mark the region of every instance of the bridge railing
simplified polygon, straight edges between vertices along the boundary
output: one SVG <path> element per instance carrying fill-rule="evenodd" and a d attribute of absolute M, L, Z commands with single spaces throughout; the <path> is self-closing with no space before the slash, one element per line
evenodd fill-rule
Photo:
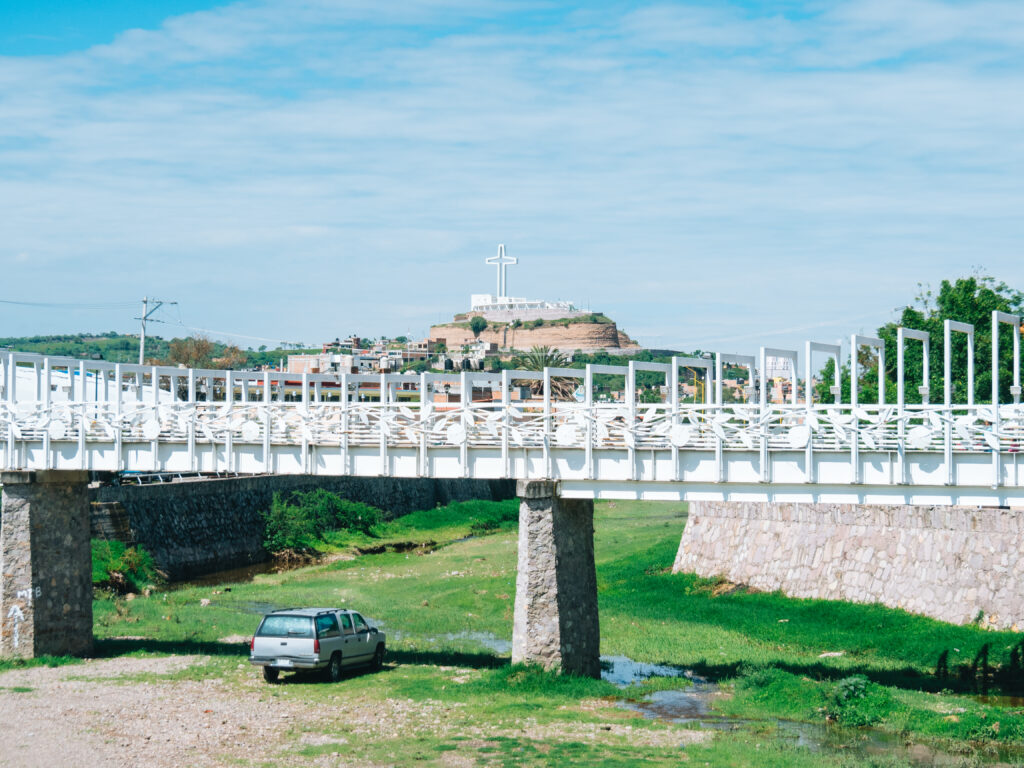
<path fill-rule="evenodd" d="M 114 363 L 18 353 L 0 355 L 0 463 L 9 468 L 24 465 L 27 446 L 41 445 L 43 455 L 75 445 L 84 454 L 86 444 L 113 443 L 124 466 L 124 446 L 147 443 L 155 455 L 160 445 L 185 445 L 191 461 L 197 446 L 223 446 L 229 461 L 234 446 L 261 445 L 266 462 L 273 446 L 299 446 L 304 457 L 310 446 L 338 446 L 340 450 L 378 447 L 383 466 L 390 450 L 416 448 L 424 458 L 434 448 L 482 449 L 500 452 L 507 464 L 511 451 L 541 451 L 549 469 L 555 450 L 585 450 L 588 464 L 596 451 L 625 451 L 631 463 L 645 451 L 679 451 L 760 452 L 764 468 L 769 453 L 804 451 L 809 461 L 815 453 L 848 453 L 857 468 L 861 451 L 892 453 L 901 466 L 908 451 L 943 453 L 947 459 L 958 453 L 992 453 L 997 471 L 1000 455 L 1020 452 L 1024 436 L 1019 379 L 1019 317 L 993 312 L 993 360 L 998 361 L 999 329 L 1009 324 L 1014 330 L 1013 404 L 974 403 L 974 327 L 959 322 L 945 324 L 944 404 L 929 404 L 927 360 L 930 340 L 924 331 L 898 330 L 898 403 L 859 404 L 857 400 L 858 366 L 853 365 L 851 403 L 813 403 L 810 356 L 828 353 L 838 373 L 829 391 L 840 400 L 840 345 L 806 344 L 804 396 L 800 403 L 797 352 L 762 348 L 759 360 L 751 356 L 675 357 L 670 364 L 633 361 L 627 366 L 596 365 L 528 371 L 403 374 L 299 374 L 276 371 L 231 371 Z M 954 332 L 967 338 L 967 404 L 953 404 L 950 359 Z M 904 345 L 922 343 L 924 365 L 919 404 L 905 403 Z M 727 365 L 745 367 L 750 381 L 760 383 L 741 392 L 750 402 L 725 403 L 722 385 Z M 768 358 L 784 361 L 789 366 L 790 402 L 769 403 Z M 885 391 L 884 344 L 878 339 L 854 335 L 849 342 L 853 352 L 866 345 L 879 354 L 879 394 Z M 696 402 L 682 402 L 683 373 L 693 381 Z M 608 401 L 607 377 L 623 382 L 617 401 Z M 643 373 L 647 389 L 638 385 Z"/>

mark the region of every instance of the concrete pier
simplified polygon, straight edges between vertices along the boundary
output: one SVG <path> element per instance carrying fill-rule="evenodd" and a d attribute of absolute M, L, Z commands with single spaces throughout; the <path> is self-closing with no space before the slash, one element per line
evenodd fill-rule
<path fill-rule="evenodd" d="M 521 500 L 519 520 L 518 567 L 514 613 L 512 661 L 539 665 L 566 673 L 594 677 L 600 675 L 599 656 L 600 638 L 594 553 L 593 500 L 559 499 L 556 483 L 549 481 L 518 481 L 517 494 Z"/>
<path fill-rule="evenodd" d="M 0 657 L 34 657 L 44 655 L 86 655 L 92 650 L 92 593 L 89 524 L 88 473 L 83 471 L 1 472 L 2 496 L 0 503 Z"/>

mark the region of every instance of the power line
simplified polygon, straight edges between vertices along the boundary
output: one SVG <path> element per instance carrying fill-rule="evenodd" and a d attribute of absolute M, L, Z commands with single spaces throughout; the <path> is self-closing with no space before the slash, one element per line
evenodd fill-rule
<path fill-rule="evenodd" d="M 176 323 L 162 320 L 150 319 L 149 322 L 153 322 L 175 326 L 179 326 L 187 330 L 223 336 L 234 337 L 283 344 L 294 344 L 285 340 L 250 335 L 226 331 L 201 328 L 187 325 L 180 321 Z"/>
<path fill-rule="evenodd" d="M 122 308 L 135 305 L 137 303 L 132 301 L 104 303 L 69 303 L 47 302 L 31 302 L 0 299 L 0 304 L 48 308 L 89 309 L 97 310 L 104 309 Z"/>

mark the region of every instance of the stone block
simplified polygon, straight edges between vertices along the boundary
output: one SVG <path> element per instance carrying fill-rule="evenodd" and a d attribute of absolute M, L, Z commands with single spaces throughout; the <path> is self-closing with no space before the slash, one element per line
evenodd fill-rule
<path fill-rule="evenodd" d="M 85 655 L 92 649 L 92 593 L 89 525 L 88 472 L 39 472 L 2 473 L 3 486 L 0 501 L 0 656 L 33 657 L 43 655 Z"/>
<path fill-rule="evenodd" d="M 553 494 L 553 483 L 531 483 L 522 483 L 523 495 L 520 506 L 517 577 L 514 609 L 512 662 L 534 663 L 567 673 L 595 677 L 600 675 L 599 652 L 600 639 L 593 541 L 593 500 L 560 499 Z"/>

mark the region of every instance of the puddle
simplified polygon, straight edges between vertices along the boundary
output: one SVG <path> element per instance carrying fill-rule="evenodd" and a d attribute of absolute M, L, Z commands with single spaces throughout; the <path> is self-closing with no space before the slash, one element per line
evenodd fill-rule
<path fill-rule="evenodd" d="M 308 566 L 315 563 L 303 562 L 292 564 L 284 564 L 270 560 L 237 568 L 214 572 L 190 579 L 172 582 L 166 585 L 165 591 L 174 591 L 191 587 L 209 587 L 228 586 L 241 583 L 251 583 L 257 575 L 273 573 L 280 573 Z"/>
<path fill-rule="evenodd" d="M 511 641 L 500 638 L 492 633 L 471 631 L 462 631 L 457 633 L 446 633 L 445 638 L 450 641 L 457 640 L 469 640 L 478 643 L 493 652 L 501 655 L 510 654 L 512 645 Z"/>
<path fill-rule="evenodd" d="M 842 728 L 823 723 L 807 723 L 783 720 L 754 720 L 717 715 L 713 711 L 713 700 L 722 695 L 719 686 L 678 667 L 637 662 L 625 657 L 602 657 L 602 678 L 622 688 L 656 677 L 686 677 L 692 684 L 683 689 L 655 691 L 638 701 L 621 701 L 620 706 L 638 713 L 648 719 L 687 725 L 700 729 L 727 730 L 749 729 L 759 731 L 771 728 L 778 739 L 813 752 L 832 752 L 861 758 L 896 757 L 917 768 L 952 768 L 965 765 L 1014 766 L 1024 765 L 1024 750 L 1011 747 L 976 748 L 965 743 L 965 754 L 953 754 L 924 744 L 908 743 L 897 734 L 869 728 L 857 729 Z M 975 697 L 982 702 L 1000 706 L 1018 706 L 1019 697 Z"/>
<path fill-rule="evenodd" d="M 1024 709 L 1024 696 L 981 695 L 971 697 L 974 701 L 991 706 L 1010 708 L 1017 708 Z"/>
<path fill-rule="evenodd" d="M 601 678 L 620 687 L 624 687 L 641 682 L 653 677 L 686 677 L 692 680 L 699 680 L 688 670 L 678 667 L 638 662 L 623 656 L 601 656 Z"/>

